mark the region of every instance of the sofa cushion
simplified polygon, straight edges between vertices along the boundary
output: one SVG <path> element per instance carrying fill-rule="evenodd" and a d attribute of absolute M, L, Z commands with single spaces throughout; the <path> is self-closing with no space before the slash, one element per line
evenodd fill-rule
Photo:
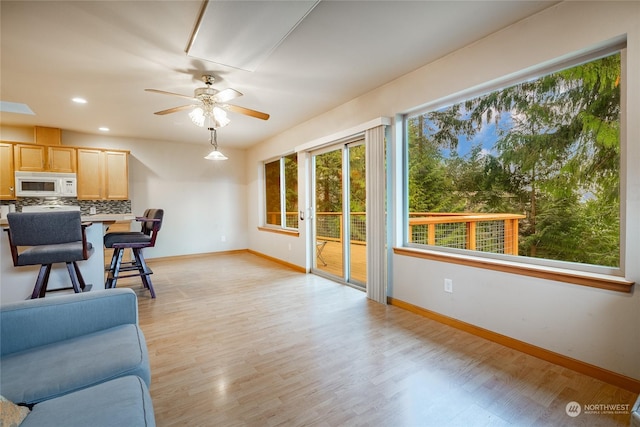
<path fill-rule="evenodd" d="M 2 357 L 36 347 L 70 339 L 125 324 L 137 324 L 138 320 L 136 293 L 127 287 L 104 290 L 93 290 L 89 292 L 66 294 L 48 298 L 42 298 L 4 303 L 0 305 L 0 353 Z"/>
<path fill-rule="evenodd" d="M 4 397 L 0 395 L 0 426 L 5 427 L 15 427 L 19 426 L 24 419 L 30 412 L 29 408 L 24 406 L 19 406 Z"/>
<path fill-rule="evenodd" d="M 142 332 L 136 325 L 126 324 L 70 339 L 7 355 L 0 360 L 0 384 L 3 395 L 14 402 L 32 404 L 57 397 L 116 378 L 129 375 L 138 375 L 149 385 L 150 375 L 147 348 Z"/>
<path fill-rule="evenodd" d="M 79 427 L 96 427 L 119 426 L 135 427 L 142 426 L 155 426 L 155 422 L 152 403 L 148 390 L 144 381 L 136 376 L 126 376 L 37 404 L 33 408 L 20 427 L 52 426 Z"/>

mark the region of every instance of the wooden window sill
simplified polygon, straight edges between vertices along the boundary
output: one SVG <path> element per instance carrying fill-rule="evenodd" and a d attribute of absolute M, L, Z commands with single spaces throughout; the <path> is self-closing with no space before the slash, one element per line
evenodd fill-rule
<path fill-rule="evenodd" d="M 294 237 L 299 237 L 299 231 L 295 230 L 290 230 L 279 228 L 275 228 L 260 226 L 258 227 L 257 227 L 259 231 L 263 231 L 287 235 Z"/>
<path fill-rule="evenodd" d="M 404 247 L 397 247 L 392 250 L 398 255 L 414 257 L 486 269 L 568 283 L 626 293 L 631 293 L 634 283 L 621 277 L 594 273 L 585 272 L 527 264 L 447 253 Z"/>

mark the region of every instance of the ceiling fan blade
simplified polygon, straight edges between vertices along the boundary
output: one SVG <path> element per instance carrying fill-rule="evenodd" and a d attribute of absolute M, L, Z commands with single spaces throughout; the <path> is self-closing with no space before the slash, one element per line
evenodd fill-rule
<path fill-rule="evenodd" d="M 168 109 L 156 112 L 153 114 L 160 115 L 164 115 L 189 109 L 194 108 L 199 106 L 197 105 L 194 104 L 190 105 L 186 105 L 175 107 Z"/>
<path fill-rule="evenodd" d="M 191 96 L 184 95 L 170 92 L 154 89 L 145 89 L 145 91 L 161 94 L 175 96 L 184 98 L 192 100 L 196 99 Z"/>
<path fill-rule="evenodd" d="M 215 94 L 214 98 L 215 102 L 222 103 L 241 96 L 243 95 L 242 93 L 234 89 L 229 88 L 221 91 Z"/>
<path fill-rule="evenodd" d="M 264 120 L 268 120 L 270 116 L 268 114 L 254 110 L 246 108 L 233 105 L 225 104 L 223 107 L 228 110 L 234 112 L 246 115 L 260 119 Z"/>

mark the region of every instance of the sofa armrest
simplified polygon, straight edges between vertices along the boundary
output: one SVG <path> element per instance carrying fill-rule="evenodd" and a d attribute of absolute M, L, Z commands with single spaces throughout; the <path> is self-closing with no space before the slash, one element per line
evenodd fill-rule
<path fill-rule="evenodd" d="M 0 354 L 5 355 L 107 329 L 118 325 L 129 324 L 137 324 L 138 320 L 137 298 L 135 292 L 126 287 L 106 290 L 97 290 L 85 293 L 73 294 L 8 303 L 0 306 Z"/>
<path fill-rule="evenodd" d="M 631 416 L 630 423 L 631 427 L 640 427 L 640 395 L 639 395 L 631 410 Z"/>

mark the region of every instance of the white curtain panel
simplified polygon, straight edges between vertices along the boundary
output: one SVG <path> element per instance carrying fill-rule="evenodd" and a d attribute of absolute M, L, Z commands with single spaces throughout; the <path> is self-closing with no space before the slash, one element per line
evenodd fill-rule
<path fill-rule="evenodd" d="M 385 210 L 386 194 L 385 183 L 386 179 L 385 172 L 385 125 L 365 130 L 366 180 L 366 206 L 367 260 L 367 297 L 383 304 L 387 304 L 386 225 Z"/>

